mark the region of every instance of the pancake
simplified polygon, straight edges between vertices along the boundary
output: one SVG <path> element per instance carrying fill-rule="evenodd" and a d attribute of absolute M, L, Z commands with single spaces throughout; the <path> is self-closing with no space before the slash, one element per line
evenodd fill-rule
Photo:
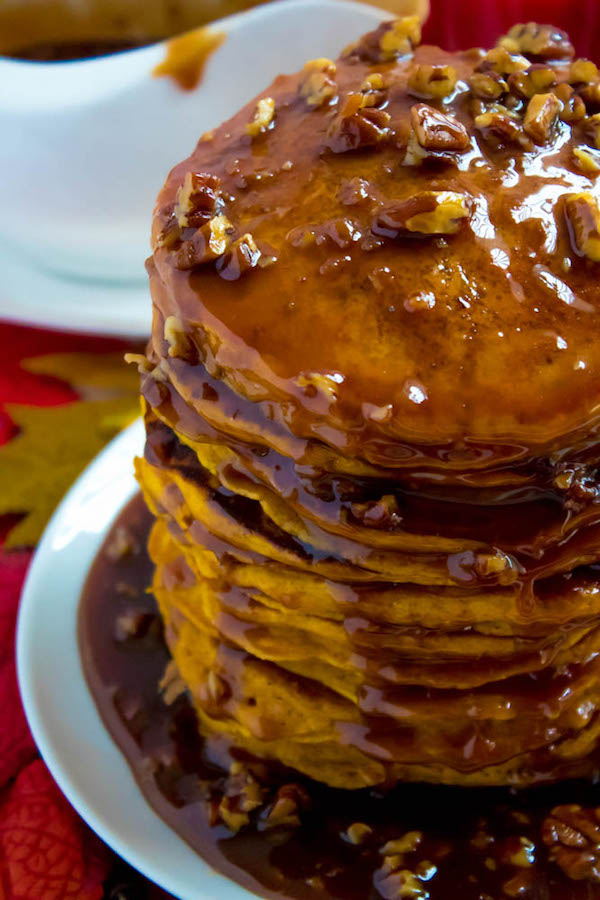
<path fill-rule="evenodd" d="M 171 654 L 195 706 L 201 732 L 225 739 L 232 747 L 340 788 L 389 787 L 402 780 L 471 785 L 520 785 L 598 773 L 600 718 L 600 418 L 600 350 L 594 334 L 600 249 L 600 74 L 590 61 L 575 60 L 567 35 L 548 26 L 518 27 L 491 49 L 451 53 L 421 45 L 415 18 L 383 24 L 333 60 L 312 60 L 298 74 L 282 76 L 229 121 L 201 139 L 191 156 L 172 170 L 156 204 L 148 269 L 153 302 L 152 338 L 139 364 L 147 447 L 135 470 L 155 523 L 149 542 L 156 593 Z"/>

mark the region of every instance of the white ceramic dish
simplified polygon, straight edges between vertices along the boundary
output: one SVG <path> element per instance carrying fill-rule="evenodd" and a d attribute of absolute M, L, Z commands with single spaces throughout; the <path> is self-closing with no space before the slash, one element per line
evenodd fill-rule
<path fill-rule="evenodd" d="M 208 28 L 225 36 L 222 44 L 208 57 L 200 84 L 192 91 L 181 91 L 170 78 L 152 76 L 153 68 L 166 57 L 166 42 L 97 59 L 51 63 L 25 62 L 0 57 L 0 240 L 3 246 L 1 264 L 8 261 L 13 290 L 4 275 L 0 283 L 0 315 L 15 320 L 89 331 L 147 334 L 150 310 L 145 289 L 144 259 L 148 253 L 151 214 L 156 195 L 171 167 L 190 153 L 202 133 L 220 124 L 271 82 L 278 73 L 297 70 L 307 59 L 322 56 L 335 57 L 346 44 L 391 15 L 382 9 L 345 0 L 280 0 L 213 22 Z"/>
<path fill-rule="evenodd" d="M 140 419 L 111 443 L 84 472 L 58 507 L 38 547 L 22 596 L 17 633 L 17 659 L 19 682 L 27 718 L 38 747 L 53 775 L 70 802 L 106 843 L 144 874 L 182 900 L 249 900 L 253 895 L 213 870 L 152 811 L 141 793 L 123 756 L 105 730 L 83 677 L 76 637 L 77 611 L 80 593 L 90 566 L 114 518 L 137 489 L 132 470 L 132 457 L 143 450 L 144 428 Z"/>

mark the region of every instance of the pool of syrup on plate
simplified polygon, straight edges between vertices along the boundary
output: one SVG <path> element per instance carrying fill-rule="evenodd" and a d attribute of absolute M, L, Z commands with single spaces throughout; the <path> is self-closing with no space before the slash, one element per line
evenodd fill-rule
<path fill-rule="evenodd" d="M 469 789 L 404 784 L 387 793 L 375 790 L 349 791 L 333 789 L 280 769 L 267 770 L 262 763 L 240 758 L 222 741 L 204 741 L 197 731 L 194 710 L 184 693 L 168 704 L 158 687 L 169 660 L 154 599 L 147 589 L 152 579 L 152 565 L 145 548 L 152 519 L 139 495 L 121 511 L 90 571 L 79 607 L 79 642 L 86 678 L 104 723 L 124 755 L 150 806 L 211 866 L 259 896 L 270 898 L 339 898 L 343 900 L 460 900 L 498 900 L 514 896 L 526 900 L 600 900 L 600 818 L 593 809 L 600 804 L 600 785 L 573 781 L 522 791 L 507 789 Z M 261 774 L 266 802 L 251 812 L 249 823 L 234 835 L 214 812 L 228 785 L 227 768 L 233 760 Z M 300 812 L 301 825 L 269 825 L 269 797 L 293 781 L 310 799 Z M 568 804 L 579 804 L 583 811 L 556 810 Z"/>

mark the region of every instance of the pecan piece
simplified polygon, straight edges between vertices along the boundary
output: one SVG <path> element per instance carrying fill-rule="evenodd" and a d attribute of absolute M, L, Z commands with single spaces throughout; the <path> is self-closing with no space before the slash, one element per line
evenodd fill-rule
<path fill-rule="evenodd" d="M 522 70 L 529 68 L 530 64 L 529 60 L 518 54 L 511 53 L 503 47 L 496 47 L 489 50 L 477 67 L 477 72 L 487 72 L 492 71 L 501 76 L 507 76 Z"/>
<path fill-rule="evenodd" d="M 571 85 L 563 82 L 555 88 L 554 93 L 564 106 L 559 114 L 561 120 L 571 124 L 579 121 L 586 116 L 586 109 L 585 104 L 581 97 L 576 93 Z"/>
<path fill-rule="evenodd" d="M 594 154 L 592 150 L 580 147 L 573 148 L 573 153 L 577 165 L 586 175 L 591 176 L 597 174 L 600 169 L 600 158 Z"/>
<path fill-rule="evenodd" d="M 476 97 L 483 100 L 498 100 L 509 90 L 507 82 L 502 75 L 492 70 L 485 72 L 475 72 L 469 80 L 469 84 L 472 94 Z"/>
<path fill-rule="evenodd" d="M 571 63 L 569 70 L 568 81 L 571 85 L 586 84 L 594 82 L 598 79 L 599 73 L 597 66 L 590 60 L 580 58 Z"/>
<path fill-rule="evenodd" d="M 175 206 L 173 211 L 180 228 L 191 227 L 198 228 L 214 215 L 220 202 L 218 191 L 220 180 L 217 176 L 206 173 L 196 173 L 191 171 L 186 173 L 183 183 L 178 189 Z"/>
<path fill-rule="evenodd" d="M 375 501 L 370 501 L 363 503 L 352 503 L 350 507 L 353 517 L 366 527 L 389 530 L 395 528 L 402 522 L 402 518 L 396 497 L 393 495 L 386 495 Z"/>
<path fill-rule="evenodd" d="M 565 201 L 565 213 L 572 245 L 576 253 L 595 262 L 600 262 L 600 211 L 596 200 L 593 195 L 587 192 L 583 192 L 567 197 Z"/>
<path fill-rule="evenodd" d="M 436 875 L 437 868 L 434 864 L 426 860 L 417 863 L 413 870 L 408 869 L 402 855 L 390 855 L 384 857 L 382 866 L 374 872 L 373 885 L 384 900 L 403 900 L 408 897 L 412 900 L 429 900 L 430 894 L 426 884 Z"/>
<path fill-rule="evenodd" d="M 353 845 L 360 845 L 367 841 L 373 832 L 372 828 L 364 823 L 359 822 L 355 822 L 348 827 L 343 838 Z"/>
<path fill-rule="evenodd" d="M 584 132 L 591 140 L 596 149 L 600 149 L 600 114 L 598 113 L 588 117 L 583 123 Z"/>
<path fill-rule="evenodd" d="M 236 280 L 249 270 L 258 266 L 262 255 L 250 233 L 246 233 L 231 243 L 218 260 L 216 265 L 220 276 L 226 280 Z"/>
<path fill-rule="evenodd" d="M 528 140 L 523 133 L 522 126 L 514 116 L 510 115 L 509 111 L 505 109 L 502 110 L 499 109 L 487 111 L 475 117 L 474 122 L 475 127 L 486 137 L 491 134 L 497 138 L 502 144 L 511 143 L 519 143 L 522 145 Z"/>
<path fill-rule="evenodd" d="M 453 66 L 445 65 L 430 65 L 422 64 L 414 67 L 409 75 L 408 82 L 409 93 L 425 99 L 442 99 L 447 97 L 454 91 L 457 81 L 457 73 Z"/>
<path fill-rule="evenodd" d="M 586 808 L 576 805 L 562 805 L 554 808 L 544 821 L 542 827 L 542 835 L 544 842 L 550 849 L 550 857 L 568 877 L 574 880 L 587 880 L 593 882 L 600 882 L 600 831 L 599 810 Z"/>
<path fill-rule="evenodd" d="M 392 61 L 403 55 L 409 54 L 421 42 L 421 24 L 418 16 L 410 16 L 394 20 L 385 27 L 379 41 L 382 61 Z"/>
<path fill-rule="evenodd" d="M 551 68 L 541 64 L 534 64 L 527 69 L 511 74 L 508 79 L 508 83 L 511 91 L 519 96 L 523 98 L 530 99 L 536 94 L 545 91 L 556 84 L 556 72 Z"/>
<path fill-rule="evenodd" d="M 171 315 L 166 318 L 164 322 L 164 337 L 169 345 L 168 354 L 170 357 L 190 360 L 194 350 L 193 343 L 181 319 L 177 316 Z"/>
<path fill-rule="evenodd" d="M 373 107 L 362 108 L 362 94 L 355 94 L 350 96 L 349 100 L 342 114 L 336 122 L 326 140 L 325 146 L 335 153 L 341 153 L 361 148 L 375 146 L 390 136 L 390 115 L 383 110 Z M 348 115 L 348 107 L 355 104 L 358 108 Z"/>
<path fill-rule="evenodd" d="M 531 22 L 524 24 L 517 24 L 511 28 L 507 34 L 498 41 L 499 46 L 503 47 L 512 53 L 520 53 L 537 58 L 557 60 L 572 58 L 574 54 L 574 49 L 567 34 L 562 30 L 550 25 L 544 25 Z"/>
<path fill-rule="evenodd" d="M 524 119 L 523 127 L 525 132 L 538 144 L 543 144 L 548 142 L 552 136 L 562 107 L 561 101 L 552 93 L 544 93 L 533 96 L 528 104 Z"/>
<path fill-rule="evenodd" d="M 231 235 L 234 229 L 230 221 L 223 215 L 217 215 L 197 230 L 190 239 L 183 242 L 178 249 L 171 254 L 175 267 L 181 270 L 192 269 L 222 256 L 232 240 Z"/>
<path fill-rule="evenodd" d="M 328 58 L 318 58 L 307 62 L 302 69 L 298 91 L 309 107 L 317 108 L 335 96 L 338 88 L 334 79 L 336 72 L 336 64 Z"/>
<path fill-rule="evenodd" d="M 379 27 L 363 36 L 358 43 L 347 48 L 342 55 L 355 57 L 365 62 L 372 63 L 393 61 L 401 56 L 409 54 L 421 41 L 421 24 L 418 16 L 410 16 L 382 23 Z"/>
<path fill-rule="evenodd" d="M 221 820 L 232 832 L 236 833 L 249 822 L 251 812 L 263 804 L 265 798 L 266 790 L 256 779 L 250 771 L 238 762 L 234 762 L 231 766 L 225 790 L 217 809 L 216 820 Z"/>
<path fill-rule="evenodd" d="M 470 137 L 463 124 L 458 121 L 455 117 L 441 112 L 425 104 L 416 104 L 411 109 L 411 117 L 413 128 L 420 146 L 428 150 L 437 151 L 464 151 L 470 146 Z"/>
<path fill-rule="evenodd" d="M 246 133 L 252 137 L 255 137 L 267 131 L 273 124 L 275 109 L 275 103 L 273 97 L 266 97 L 258 100 L 255 110 L 253 118 L 246 126 Z"/>
<path fill-rule="evenodd" d="M 596 81 L 597 82 L 592 82 L 579 89 L 579 94 L 582 99 L 588 108 L 596 110 L 600 109 L 600 82 Z"/>
<path fill-rule="evenodd" d="M 397 237 L 402 234 L 410 233 L 419 234 L 453 234 L 458 231 L 461 219 L 468 217 L 469 212 L 464 194 L 448 191 L 422 191 L 404 200 L 392 201 L 380 209 L 374 220 L 372 229 L 375 234 L 390 237 Z"/>
<path fill-rule="evenodd" d="M 276 827 L 298 827 L 301 823 L 301 813 L 310 808 L 311 802 L 308 793 L 299 785 L 291 783 L 283 786 L 277 792 L 273 802 L 266 810 L 261 822 L 261 829 L 268 829 Z"/>

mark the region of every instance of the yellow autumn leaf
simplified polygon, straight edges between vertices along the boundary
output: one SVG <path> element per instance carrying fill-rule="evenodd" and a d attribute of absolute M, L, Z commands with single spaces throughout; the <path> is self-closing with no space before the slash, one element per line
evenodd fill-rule
<path fill-rule="evenodd" d="M 33 407 L 18 405 L 9 405 L 6 410 L 19 429 L 16 436 L 0 448 L 0 515 L 12 513 L 24 514 L 22 518 L 10 532 L 5 543 L 6 548 L 35 545 L 56 505 L 73 482 L 104 445 L 139 414 L 138 403 L 127 397 L 95 402 L 79 401 L 56 407 Z"/>
<path fill-rule="evenodd" d="M 52 376 L 66 382 L 74 388 L 83 399 L 106 399 L 117 394 L 127 393 L 138 396 L 139 390 L 139 376 L 136 368 L 124 362 L 123 353 L 75 353 L 49 354 L 28 359 L 21 362 L 22 368 L 36 375 Z"/>
<path fill-rule="evenodd" d="M 7 406 L 6 410 L 18 429 L 16 436 L 0 448 L 0 515 L 19 514 L 23 516 L 8 535 L 5 547 L 35 546 L 56 505 L 80 473 L 105 444 L 139 415 L 139 376 L 134 368 L 125 364 L 122 353 L 63 353 L 37 357 L 23 361 L 20 366 L 34 374 L 55 377 L 70 384 L 82 399 L 68 404 L 49 407 L 18 405 Z"/>

